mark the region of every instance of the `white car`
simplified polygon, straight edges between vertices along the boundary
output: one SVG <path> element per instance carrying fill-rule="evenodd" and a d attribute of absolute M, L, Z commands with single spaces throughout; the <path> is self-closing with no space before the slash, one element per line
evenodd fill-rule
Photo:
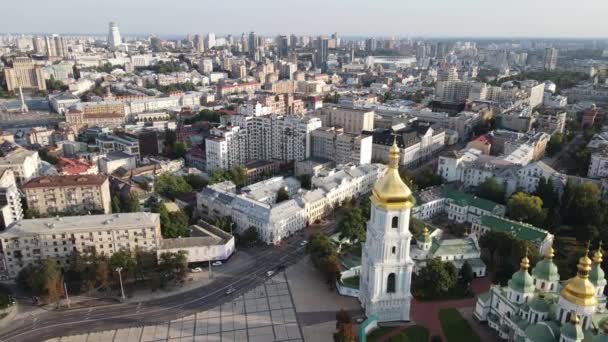
<path fill-rule="evenodd" d="M 220 261 L 216 261 L 212 263 L 212 266 L 221 266 L 222 264 L 222 262 Z"/>
<path fill-rule="evenodd" d="M 273 275 L 274 275 L 275 272 L 271 270 L 266 272 L 266 276 L 271 277 Z"/>
<path fill-rule="evenodd" d="M 305 246 L 308 242 L 309 241 L 305 240 L 301 242 L 300 241 L 300 246 Z"/>
<path fill-rule="evenodd" d="M 231 287 L 225 292 L 227 296 L 228 295 L 229 295 L 235 292 L 237 290 L 233 287 Z"/>
<path fill-rule="evenodd" d="M 203 271 L 201 267 L 195 267 L 197 268 L 193 268 L 189 271 L 192 273 L 198 273 Z"/>

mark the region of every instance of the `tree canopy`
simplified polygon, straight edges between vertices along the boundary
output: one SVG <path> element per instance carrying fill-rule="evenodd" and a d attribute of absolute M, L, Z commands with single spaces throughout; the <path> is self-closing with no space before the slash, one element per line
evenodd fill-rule
<path fill-rule="evenodd" d="M 546 214 L 543 208 L 543 202 L 541 198 L 537 196 L 527 194 L 523 192 L 517 192 L 510 197 L 507 204 L 509 216 L 510 217 L 515 220 L 526 222 L 535 226 L 540 226 L 544 223 Z"/>
<path fill-rule="evenodd" d="M 156 177 L 154 186 L 156 191 L 157 192 L 166 197 L 173 200 L 178 196 L 192 191 L 192 187 L 183 177 L 169 174 L 170 173 L 165 173 Z"/>
<path fill-rule="evenodd" d="M 494 177 L 487 178 L 479 185 L 477 193 L 478 196 L 498 203 L 504 203 L 505 199 L 505 189 L 503 185 L 498 183 Z"/>

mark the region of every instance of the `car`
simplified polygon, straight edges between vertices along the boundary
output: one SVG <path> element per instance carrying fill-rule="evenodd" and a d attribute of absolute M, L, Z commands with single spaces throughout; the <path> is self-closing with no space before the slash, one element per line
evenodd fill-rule
<path fill-rule="evenodd" d="M 221 266 L 222 264 L 222 262 L 220 261 L 216 261 L 212 263 L 212 266 Z"/>
<path fill-rule="evenodd" d="M 266 276 L 271 277 L 273 275 L 274 275 L 275 272 L 271 270 L 266 272 Z"/>
<path fill-rule="evenodd" d="M 190 269 L 190 272 L 193 273 L 198 273 L 203 271 L 201 267 L 198 267 Z"/>
<path fill-rule="evenodd" d="M 276 268 L 280 271 L 284 270 L 286 269 L 286 265 L 282 264 L 281 264 Z"/>
<path fill-rule="evenodd" d="M 236 290 L 235 288 L 231 286 L 225 293 L 227 295 L 229 295 L 235 292 Z"/>
<path fill-rule="evenodd" d="M 300 246 L 304 246 L 309 242 L 306 240 L 302 240 L 304 241 L 300 242 Z"/>
<path fill-rule="evenodd" d="M 360 318 L 356 318 L 355 322 L 358 324 L 362 323 L 365 319 L 362 317 L 358 317 Z"/>

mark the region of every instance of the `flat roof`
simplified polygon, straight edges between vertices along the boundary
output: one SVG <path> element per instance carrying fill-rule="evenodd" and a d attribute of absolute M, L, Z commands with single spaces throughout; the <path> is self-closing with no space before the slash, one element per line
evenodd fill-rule
<path fill-rule="evenodd" d="M 60 234 L 66 232 L 76 232 L 85 231 L 131 229 L 154 226 L 159 223 L 159 214 L 143 212 L 127 213 L 100 215 L 90 215 L 59 217 L 54 218 L 26 219 L 17 222 L 0 234 L 0 238 L 7 238 L 37 234 Z"/>

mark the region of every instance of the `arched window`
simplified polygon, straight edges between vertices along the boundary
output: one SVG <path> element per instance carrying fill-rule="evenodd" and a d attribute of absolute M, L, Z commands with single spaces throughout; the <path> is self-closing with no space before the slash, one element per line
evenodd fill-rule
<path fill-rule="evenodd" d="M 388 276 L 387 283 L 387 293 L 395 293 L 396 289 L 396 284 L 395 275 L 394 273 L 390 273 Z"/>
<path fill-rule="evenodd" d="M 392 223 L 391 227 L 394 228 L 398 228 L 398 220 L 399 220 L 397 216 L 396 216 L 392 218 Z"/>
<path fill-rule="evenodd" d="M 396 248 L 394 245 L 391 250 L 392 252 L 392 254 L 396 254 Z"/>

